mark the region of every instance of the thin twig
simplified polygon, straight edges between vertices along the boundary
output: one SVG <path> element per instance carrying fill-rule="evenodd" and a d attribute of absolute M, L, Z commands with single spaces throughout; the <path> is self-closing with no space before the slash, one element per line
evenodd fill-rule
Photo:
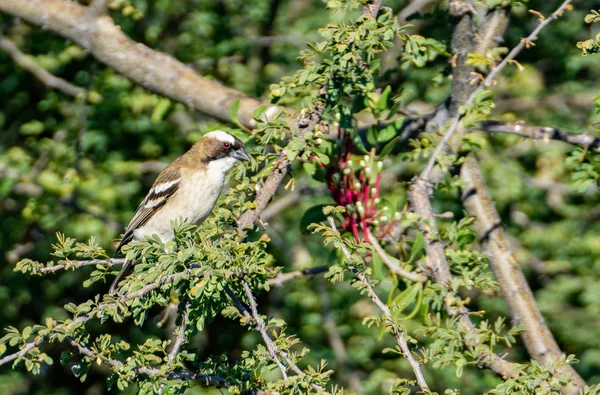
<path fill-rule="evenodd" d="M 267 332 L 267 328 L 264 322 L 258 312 L 257 303 L 249 286 L 246 281 L 242 281 L 243 287 L 249 302 L 252 317 L 255 323 L 255 326 L 261 335 L 271 355 L 272 359 L 276 362 L 282 373 L 284 379 L 287 379 L 287 369 L 283 365 L 279 359 L 281 352 L 271 338 Z"/>
<path fill-rule="evenodd" d="M 399 276 L 407 279 L 414 282 L 423 282 L 427 281 L 427 277 L 421 274 L 413 272 L 406 270 L 393 262 L 390 258 L 386 252 L 381 246 L 378 241 L 376 237 L 368 229 L 368 235 L 369 243 L 373 246 L 374 250 L 391 272 Z"/>
<path fill-rule="evenodd" d="M 245 292 L 248 298 L 252 312 L 250 313 L 233 292 L 227 287 L 226 291 L 242 315 L 253 320 L 254 326 L 261 335 L 269 353 L 272 359 L 276 364 L 281 372 L 284 379 L 288 379 L 287 370 L 280 360 L 278 354 L 278 349 L 271 338 L 268 334 L 264 323 L 258 314 L 256 302 L 249 287 L 244 280 L 243 284 Z"/>
<path fill-rule="evenodd" d="M 40 341 L 39 343 L 34 341 L 34 342 L 27 343 L 21 350 L 12 354 L 10 354 L 0 359 L 0 366 L 1 366 L 16 359 L 20 357 L 24 357 L 30 350 L 40 345 L 41 343 Z"/>
<path fill-rule="evenodd" d="M 181 322 L 179 328 L 177 337 L 172 349 L 169 351 L 168 358 L 169 362 L 172 362 L 177 356 L 186 339 L 185 332 L 187 327 L 187 323 L 189 316 L 190 301 L 187 301 L 184 308 L 181 318 Z"/>
<path fill-rule="evenodd" d="M 268 280 L 268 286 L 276 286 L 280 287 L 283 286 L 283 283 L 290 280 L 298 277 L 311 276 L 322 273 L 326 272 L 329 268 L 329 266 L 318 266 L 313 268 L 295 271 L 283 273 L 283 272 L 278 273 L 276 276 Z"/>
<path fill-rule="evenodd" d="M 149 376 L 153 376 L 162 375 L 168 379 L 194 380 L 207 386 L 215 386 L 219 387 L 226 386 L 229 384 L 225 379 L 216 375 L 206 375 L 185 371 L 177 371 L 162 373 L 158 368 L 142 367 L 135 369 L 136 373 Z M 120 361 L 95 352 L 78 341 L 74 339 L 70 339 L 70 344 L 77 349 L 78 353 L 95 360 L 99 359 L 104 363 L 110 366 L 114 369 L 120 369 L 125 365 Z"/>
<path fill-rule="evenodd" d="M 112 258 L 108 259 L 96 259 L 81 261 L 71 261 L 68 263 L 61 264 L 43 268 L 40 269 L 39 272 L 44 274 L 49 273 L 54 273 L 60 270 L 73 267 L 73 269 L 80 268 L 85 266 L 98 265 L 110 267 L 116 265 L 124 263 L 125 258 Z"/>
<path fill-rule="evenodd" d="M 350 269 L 363 284 L 370 298 L 379 308 L 382 312 L 386 321 L 390 327 L 403 354 L 411 366 L 417 380 L 419 386 L 423 392 L 429 392 L 429 388 L 421 371 L 420 365 L 414 358 L 405 339 L 401 330 L 394 321 L 389 308 L 377 295 L 371 285 L 366 275 L 355 267 L 351 266 Z M 346 259 L 351 260 L 351 254 L 343 243 L 339 243 L 340 248 Z M 333 217 L 329 216 L 327 218 L 330 225 L 334 232 L 339 233 L 334 221 Z"/>
<path fill-rule="evenodd" d="M 567 8 L 572 0 L 565 0 L 561 5 L 551 16 L 541 21 L 533 31 L 510 51 L 499 64 L 492 68 L 487 76 L 482 83 L 476 89 L 471 92 L 463 106 L 469 106 L 475 98 L 485 87 L 492 86 L 495 78 L 525 47 L 531 45 L 537 38 L 539 32 L 551 22 L 559 17 Z M 431 174 L 438 157 L 446 147 L 448 143 L 458 129 L 461 120 L 464 115 L 459 114 L 452 119 L 450 125 L 443 138 L 437 146 L 420 176 L 422 180 L 429 182 Z"/>
<path fill-rule="evenodd" d="M 21 52 L 13 42 L 3 36 L 0 31 L 0 49 L 8 54 L 16 64 L 32 74 L 45 85 L 51 88 L 56 89 L 68 95 L 75 97 L 81 94 L 85 94 L 86 90 L 70 83 L 63 79 L 55 76 L 40 66 L 28 56 Z"/>

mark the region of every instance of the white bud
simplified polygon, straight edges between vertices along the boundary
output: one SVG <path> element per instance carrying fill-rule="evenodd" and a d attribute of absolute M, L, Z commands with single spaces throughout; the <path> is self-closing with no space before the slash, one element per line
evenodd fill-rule
<path fill-rule="evenodd" d="M 379 204 L 381 201 L 381 199 L 379 198 L 377 198 L 374 200 L 375 204 Z"/>
<path fill-rule="evenodd" d="M 349 175 L 351 173 L 351 169 L 349 168 L 345 168 L 343 171 L 343 172 L 345 175 Z"/>
<path fill-rule="evenodd" d="M 366 164 L 362 159 L 359 163 L 360 167 L 365 167 L 366 165 Z"/>
<path fill-rule="evenodd" d="M 381 219 L 382 222 L 386 222 L 390 219 L 386 216 L 382 216 Z"/>
<path fill-rule="evenodd" d="M 348 160 L 347 165 L 349 167 L 353 165 L 353 161 L 352 160 Z"/>
<path fill-rule="evenodd" d="M 356 206 L 358 213 L 362 216 L 364 216 L 364 207 L 361 202 L 357 202 Z"/>
<path fill-rule="evenodd" d="M 380 221 L 379 223 L 379 220 L 374 220 L 373 223 L 375 226 L 379 225 Z"/>
<path fill-rule="evenodd" d="M 389 210 L 389 207 L 386 206 L 385 208 L 384 206 L 382 210 L 386 212 Z"/>
<path fill-rule="evenodd" d="M 395 219 L 393 220 L 399 221 L 401 218 L 401 213 L 399 212 L 395 212 L 393 218 Z"/>
<path fill-rule="evenodd" d="M 318 138 L 315 140 L 315 144 L 317 145 L 321 145 L 323 142 L 324 141 L 320 138 Z"/>
<path fill-rule="evenodd" d="M 360 182 L 356 181 L 354 184 L 354 187 L 356 190 L 360 190 L 361 186 Z"/>
<path fill-rule="evenodd" d="M 370 160 L 370 156 L 368 155 L 364 155 L 364 160 L 365 162 L 369 162 Z"/>
<path fill-rule="evenodd" d="M 372 189 L 371 187 L 370 193 L 371 191 L 371 195 L 375 195 L 377 191 L 377 189 L 373 187 Z"/>
<path fill-rule="evenodd" d="M 383 163 L 382 161 L 378 161 L 377 163 L 377 167 L 378 171 L 381 171 L 383 168 Z"/>

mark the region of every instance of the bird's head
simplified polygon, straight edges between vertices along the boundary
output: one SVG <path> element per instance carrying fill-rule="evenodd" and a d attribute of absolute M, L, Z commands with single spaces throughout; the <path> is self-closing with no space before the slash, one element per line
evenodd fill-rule
<path fill-rule="evenodd" d="M 242 141 L 227 132 L 216 130 L 206 134 L 196 143 L 192 149 L 199 157 L 202 163 L 214 170 L 226 172 L 232 168 L 237 161 L 247 161 L 250 159 L 244 150 L 244 145 Z"/>

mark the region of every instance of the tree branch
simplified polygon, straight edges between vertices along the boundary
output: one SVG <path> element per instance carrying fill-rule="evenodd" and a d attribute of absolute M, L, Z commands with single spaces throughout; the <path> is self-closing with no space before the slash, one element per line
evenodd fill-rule
<path fill-rule="evenodd" d="M 187 327 L 187 323 L 189 315 L 190 302 L 187 301 L 184 308 L 181 318 L 181 324 L 180 324 L 176 340 L 173 346 L 168 355 L 169 362 L 173 362 L 173 361 L 177 356 L 186 339 L 185 336 L 185 332 Z"/>
<path fill-rule="evenodd" d="M 249 286 L 245 280 L 242 284 L 250 305 L 251 313 L 251 317 L 254 321 L 255 327 L 261 335 L 266 346 L 271 356 L 271 358 L 277 365 L 281 372 L 284 379 L 288 379 L 287 370 L 283 365 L 279 359 L 279 355 L 280 351 L 268 334 L 267 329 L 257 310 L 257 303 Z M 248 311 L 244 309 L 244 311 Z"/>
<path fill-rule="evenodd" d="M 352 265 L 350 269 L 353 273 L 363 284 L 369 297 L 378 307 L 382 312 L 386 322 L 396 339 L 398 345 L 402 351 L 403 356 L 407 359 L 414 373 L 419 386 L 423 392 L 428 393 L 429 389 L 423 375 L 419 364 L 413 357 L 402 331 L 395 322 L 391 314 L 389 307 L 385 305 L 375 292 L 365 274 Z M 343 243 L 339 243 L 339 247 L 347 260 L 351 261 L 351 254 Z M 339 233 L 332 216 L 328 216 L 327 219 L 334 232 Z"/>
<path fill-rule="evenodd" d="M 126 77 L 146 88 L 187 106 L 225 122 L 230 122 L 230 110 L 234 103 L 239 99 L 238 117 L 242 125 L 251 129 L 255 124 L 252 114 L 262 103 L 239 92 L 198 75 L 193 70 L 171 56 L 151 49 L 127 37 L 108 15 L 96 12 L 75 2 L 60 0 L 1 0 L 0 11 L 20 18 L 30 23 L 45 27 L 68 39 L 72 40 L 86 49 L 99 61 L 113 68 Z M 93 5 L 100 7 L 106 0 L 96 0 Z M 276 111 L 276 107 L 267 108 L 266 114 L 271 114 Z"/>
<path fill-rule="evenodd" d="M 94 265 L 92 266 L 99 265 L 111 267 L 111 266 L 121 264 L 125 262 L 125 258 L 113 258 L 109 259 L 96 259 L 81 261 L 71 261 L 68 263 L 60 264 L 48 267 L 42 268 L 38 271 L 43 274 L 54 273 L 63 269 L 72 268 L 74 269 Z"/>
<path fill-rule="evenodd" d="M 368 232 L 368 237 L 369 243 L 373 246 L 374 250 L 391 272 L 399 276 L 407 279 L 414 282 L 425 282 L 427 279 L 427 277 L 418 273 L 408 271 L 404 269 L 392 261 L 391 260 L 385 250 L 382 248 L 377 239 L 369 229 Z"/>
<path fill-rule="evenodd" d="M 475 223 L 480 241 L 490 255 L 490 266 L 500 286 L 501 291 L 515 321 L 525 326 L 525 330 L 522 335 L 524 343 L 531 357 L 545 366 L 549 366 L 560 358 L 562 353 L 552 334 L 548 328 L 538 308 L 532 292 L 520 268 L 515 255 L 511 247 L 501 221 L 494 204 L 487 190 L 483 176 L 475 159 L 471 157 L 462 165 L 461 178 L 466 184 L 463 191 L 463 203 L 469 215 L 478 218 Z M 566 392 L 570 394 L 578 394 L 580 389 L 585 388 L 585 382 L 570 365 L 561 370 L 571 375 L 574 386 L 567 388 Z"/>
<path fill-rule="evenodd" d="M 68 95 L 75 97 L 86 94 L 86 90 L 70 83 L 63 79 L 55 76 L 40 66 L 32 59 L 20 51 L 12 41 L 5 37 L 4 37 L 0 31 L 0 49 L 8 54 L 16 64 L 32 74 L 45 85 L 51 88 L 56 89 Z"/>
<path fill-rule="evenodd" d="M 526 138 L 543 140 L 546 142 L 550 140 L 556 140 L 565 142 L 570 144 L 587 148 L 594 148 L 596 152 L 600 152 L 600 137 L 584 133 L 576 134 L 572 134 L 552 127 L 530 126 L 522 122 L 512 123 L 508 123 L 497 121 L 485 121 L 477 126 L 475 130 L 479 130 L 491 133 L 501 133 L 518 135 Z"/>
<path fill-rule="evenodd" d="M 29 351 L 38 346 L 42 343 L 42 341 L 38 342 L 34 341 L 34 342 L 27 343 L 22 349 L 17 352 L 8 355 L 0 359 L 0 366 L 13 361 L 20 357 L 22 357 L 26 355 Z"/>
<path fill-rule="evenodd" d="M 143 367 L 136 369 L 136 373 L 141 375 L 154 376 L 160 375 L 168 379 L 174 379 L 196 381 L 205 386 L 215 386 L 219 387 L 228 386 L 228 381 L 219 376 L 215 375 L 206 375 L 185 371 L 175 371 L 166 373 L 166 375 L 157 368 Z M 112 367 L 112 369 L 119 369 L 124 366 L 122 362 L 97 353 L 93 351 L 89 348 L 83 345 L 78 341 L 74 339 L 70 339 L 70 344 L 77 349 L 78 353 L 95 360 L 99 358 L 103 363 Z"/>

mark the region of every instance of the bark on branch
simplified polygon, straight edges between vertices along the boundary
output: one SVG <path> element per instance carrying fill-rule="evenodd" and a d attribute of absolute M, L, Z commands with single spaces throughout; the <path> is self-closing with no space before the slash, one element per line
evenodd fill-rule
<path fill-rule="evenodd" d="M 230 122 L 230 110 L 235 101 L 239 99 L 238 117 L 242 125 L 249 128 L 254 128 L 253 111 L 263 103 L 246 96 L 237 91 L 202 77 L 172 56 L 159 52 L 132 40 L 103 12 L 98 12 L 103 7 L 85 7 L 73 2 L 61 0 L 1 0 L 0 5 L 0 12 L 21 18 L 28 22 L 48 29 L 79 44 L 100 61 L 147 89 L 155 92 L 225 122 Z M 271 114 L 273 110 L 267 110 L 267 114 Z M 94 2 L 99 5 L 103 2 Z"/>
<path fill-rule="evenodd" d="M 13 60 L 16 64 L 32 74 L 45 85 L 51 88 L 56 89 L 66 94 L 74 97 L 85 94 L 85 89 L 72 84 L 65 80 L 55 76 L 40 66 L 36 62 L 19 50 L 13 42 L 0 33 L 0 50 L 6 52 Z"/>
<path fill-rule="evenodd" d="M 518 135 L 525 138 L 536 139 L 547 141 L 552 140 L 562 141 L 570 144 L 587 148 L 593 148 L 596 152 L 600 151 L 600 137 L 590 135 L 585 133 L 575 134 L 569 133 L 562 130 L 550 127 L 531 126 L 521 122 L 515 123 L 508 123 L 496 121 L 487 121 L 477 126 L 477 130 L 493 133 L 501 133 Z"/>

